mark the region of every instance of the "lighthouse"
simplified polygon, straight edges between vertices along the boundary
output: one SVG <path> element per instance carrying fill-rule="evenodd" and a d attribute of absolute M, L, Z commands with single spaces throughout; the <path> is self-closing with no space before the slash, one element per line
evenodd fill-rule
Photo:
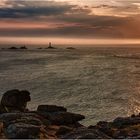
<path fill-rule="evenodd" d="M 56 48 L 52 47 L 52 43 L 50 42 L 49 41 L 49 45 L 47 49 L 54 49 Z"/>
<path fill-rule="evenodd" d="M 52 48 L 51 42 L 49 42 L 49 48 Z"/>

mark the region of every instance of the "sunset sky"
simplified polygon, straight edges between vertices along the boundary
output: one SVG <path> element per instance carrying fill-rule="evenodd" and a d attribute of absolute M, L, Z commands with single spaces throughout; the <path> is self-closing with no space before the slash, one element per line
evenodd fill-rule
<path fill-rule="evenodd" d="M 0 44 L 16 43 L 37 44 L 44 44 L 49 41 L 54 42 L 57 44 L 119 44 L 140 44 L 140 0 L 37 0 L 0 0 Z"/>

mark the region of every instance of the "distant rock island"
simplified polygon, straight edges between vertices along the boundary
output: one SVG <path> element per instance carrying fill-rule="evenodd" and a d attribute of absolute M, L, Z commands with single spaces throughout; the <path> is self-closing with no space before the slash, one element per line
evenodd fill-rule
<path fill-rule="evenodd" d="M 67 47 L 66 49 L 72 50 L 76 49 L 73 47 Z"/>
<path fill-rule="evenodd" d="M 78 114 L 68 112 L 66 108 L 61 106 L 51 105 L 39 105 L 36 110 L 30 111 L 27 107 L 27 102 L 31 101 L 30 92 L 26 90 L 21 90 L 13 89 L 15 90 L 10 90 L 4 93 L 1 100 L 0 107 L 0 138 L 3 139 L 140 139 L 140 115 L 133 115 L 130 117 L 117 117 L 114 121 L 110 122 L 102 121 L 98 122 L 95 126 L 92 125 L 87 127 L 78 122 L 86 118 L 85 116 Z"/>
<path fill-rule="evenodd" d="M 16 49 L 21 50 L 19 49 L 24 50 L 29 49 L 25 46 L 22 46 L 18 48 L 19 47 L 15 47 L 13 46 L 7 49 L 14 50 L 18 50 Z"/>
<path fill-rule="evenodd" d="M 11 47 L 7 49 L 16 50 L 19 48 L 15 47 Z"/>
<path fill-rule="evenodd" d="M 40 47 L 38 48 L 36 48 L 40 50 L 44 48 Z"/>

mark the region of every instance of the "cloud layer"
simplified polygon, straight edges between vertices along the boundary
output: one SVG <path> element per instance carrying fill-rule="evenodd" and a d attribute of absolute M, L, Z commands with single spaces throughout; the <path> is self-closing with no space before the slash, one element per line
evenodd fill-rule
<path fill-rule="evenodd" d="M 140 4 L 139 0 L 130 0 L 126 1 L 122 0 L 113 0 L 109 3 L 108 1 L 104 0 L 93 1 L 89 0 L 85 2 L 82 0 L 77 0 L 77 3 L 73 0 L 61 0 L 57 1 L 51 0 L 38 1 L 28 0 L 2 0 L 0 3 L 0 37 L 51 37 L 84 38 L 90 39 L 95 38 L 133 38 L 140 39 L 140 26 L 139 28 L 140 20 Z"/>

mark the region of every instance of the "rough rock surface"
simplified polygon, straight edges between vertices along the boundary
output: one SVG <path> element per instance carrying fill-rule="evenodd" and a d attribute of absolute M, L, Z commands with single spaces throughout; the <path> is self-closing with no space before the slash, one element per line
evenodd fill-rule
<path fill-rule="evenodd" d="M 64 125 L 73 124 L 84 119 L 85 117 L 83 115 L 71 113 L 69 112 L 54 112 L 56 113 L 52 112 L 54 113 L 42 112 L 38 112 L 38 114 L 49 120 L 51 123 L 51 124 L 58 125 Z"/>
<path fill-rule="evenodd" d="M 49 113 L 54 112 L 66 112 L 67 110 L 67 109 L 61 106 L 51 105 L 39 105 L 37 109 L 37 111 L 44 112 L 51 112 Z"/>
<path fill-rule="evenodd" d="M 108 122 L 102 121 L 93 126 L 86 127 L 80 124 L 79 121 L 83 120 L 85 118 L 83 115 L 67 112 L 67 109 L 61 106 L 49 105 L 39 105 L 37 109 L 38 110 L 32 111 L 27 110 L 26 105 L 29 100 L 30 102 L 30 93 L 27 91 L 12 90 L 5 93 L 2 98 L 0 108 L 0 139 L 139 139 L 140 137 L 140 115 L 133 115 L 130 117 L 120 117 L 111 122 Z M 5 109 L 5 105 L 7 109 Z"/>
<path fill-rule="evenodd" d="M 27 102 L 31 100 L 30 95 L 30 93 L 28 91 L 24 90 L 18 91 L 20 90 L 15 89 L 14 90 L 10 90 L 5 93 L 4 94 L 1 100 L 0 107 L 0 112 L 4 113 L 9 112 L 18 111 L 22 111 L 22 112 L 26 111 Z"/>

